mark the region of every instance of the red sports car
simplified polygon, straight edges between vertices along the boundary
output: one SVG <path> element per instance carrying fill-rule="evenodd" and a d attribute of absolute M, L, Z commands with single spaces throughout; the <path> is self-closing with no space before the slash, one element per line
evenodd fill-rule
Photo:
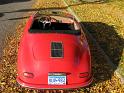
<path fill-rule="evenodd" d="M 89 85 L 92 81 L 93 80 L 91 70 L 91 59 L 89 47 L 84 33 L 82 28 L 79 23 L 71 14 L 65 12 L 55 11 L 48 11 L 44 10 L 46 11 L 40 11 L 30 17 L 25 27 L 23 36 L 21 40 L 18 52 L 18 56 L 17 71 L 18 75 L 17 76 L 17 82 L 21 85 L 25 87 L 40 89 L 57 89 L 76 88 L 83 87 Z"/>

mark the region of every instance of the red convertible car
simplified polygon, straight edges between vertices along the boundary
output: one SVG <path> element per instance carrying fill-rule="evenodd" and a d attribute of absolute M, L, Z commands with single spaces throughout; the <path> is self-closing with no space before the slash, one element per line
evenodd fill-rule
<path fill-rule="evenodd" d="M 40 11 L 30 17 L 25 27 L 23 36 L 21 40 L 18 52 L 17 74 L 17 82 L 24 87 L 34 88 L 39 89 L 60 89 L 77 88 L 87 86 L 92 82 L 93 78 L 92 79 L 91 66 L 91 59 L 89 47 L 84 33 L 82 28 L 79 23 L 71 14 L 65 12 L 55 11 L 48 11 L 44 10 L 46 11 Z"/>

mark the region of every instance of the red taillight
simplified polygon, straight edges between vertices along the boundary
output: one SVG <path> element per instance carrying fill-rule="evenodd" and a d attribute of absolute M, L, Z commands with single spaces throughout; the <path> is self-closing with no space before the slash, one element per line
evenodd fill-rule
<path fill-rule="evenodd" d="M 28 72 L 24 72 L 23 75 L 25 77 L 29 78 L 33 78 L 34 77 L 33 73 Z"/>
<path fill-rule="evenodd" d="M 80 78 L 84 78 L 89 76 L 89 73 L 87 72 L 83 72 L 85 73 L 80 73 L 79 76 Z"/>

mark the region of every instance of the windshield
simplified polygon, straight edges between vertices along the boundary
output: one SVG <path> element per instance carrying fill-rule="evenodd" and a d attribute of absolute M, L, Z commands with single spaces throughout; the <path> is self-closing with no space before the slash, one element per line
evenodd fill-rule
<path fill-rule="evenodd" d="M 59 10 L 40 10 L 42 11 L 38 11 L 36 14 L 36 16 L 47 15 L 48 16 L 52 16 L 50 15 L 54 16 L 58 16 L 65 17 L 69 18 L 74 19 L 74 18 L 75 17 L 70 14 L 66 12 L 63 12 Z"/>

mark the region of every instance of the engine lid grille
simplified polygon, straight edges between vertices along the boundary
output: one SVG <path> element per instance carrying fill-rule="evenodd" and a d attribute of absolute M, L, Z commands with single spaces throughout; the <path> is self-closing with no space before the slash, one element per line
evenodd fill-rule
<path fill-rule="evenodd" d="M 63 56 L 63 46 L 62 42 L 51 42 L 51 57 L 53 57 L 62 58 Z"/>

